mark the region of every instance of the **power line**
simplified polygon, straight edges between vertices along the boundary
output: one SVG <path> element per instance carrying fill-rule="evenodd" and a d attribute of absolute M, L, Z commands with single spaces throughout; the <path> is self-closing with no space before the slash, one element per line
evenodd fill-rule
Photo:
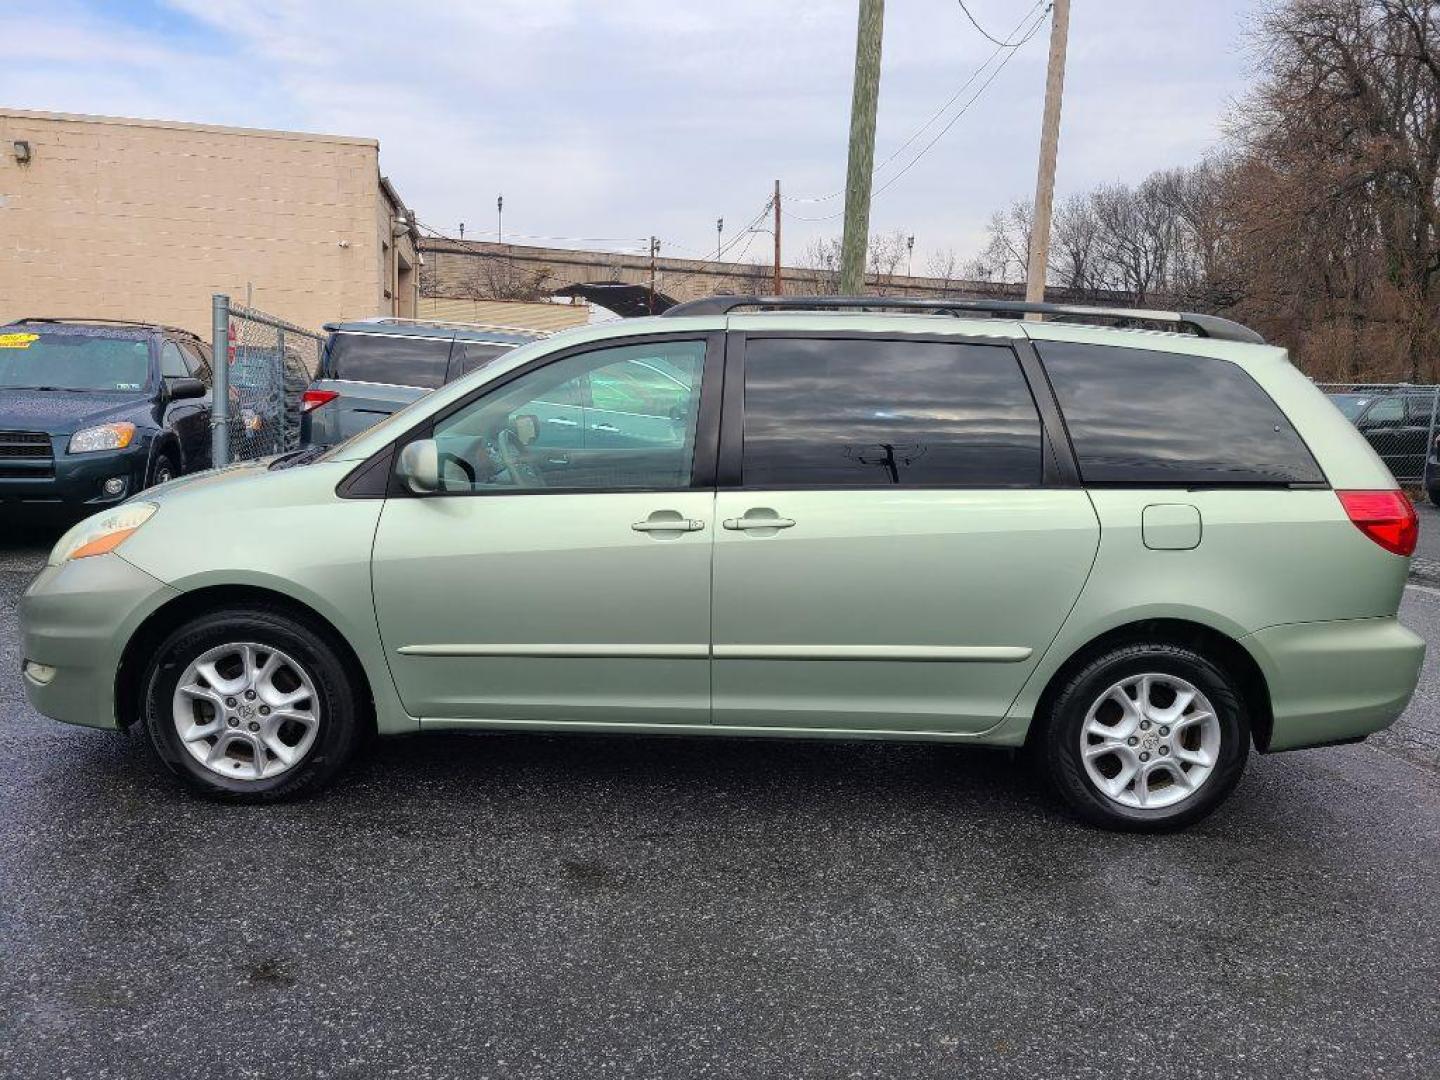
<path fill-rule="evenodd" d="M 1016 48 L 1025 43 L 1029 37 L 1022 38 L 1014 42 L 1003 42 L 996 38 L 985 30 L 977 21 L 966 5 L 965 0 L 957 0 L 960 8 L 974 28 L 984 37 L 991 42 L 1002 48 Z"/>
<path fill-rule="evenodd" d="M 1012 50 L 1010 54 L 1033 38 L 1044 21 L 1043 16 L 1029 30 L 1026 34 L 1013 44 L 1002 43 L 982 62 L 944 103 L 882 162 L 873 170 L 876 176 L 894 161 L 941 117 L 946 113 L 965 91 L 995 60 L 1006 49 Z M 843 189 L 821 196 L 815 197 L 788 196 L 788 201 L 799 203 L 817 203 L 826 202 L 845 194 Z M 1046 3 L 1046 14 L 1051 6 L 1044 0 L 1036 0 L 1012 29 L 1012 35 L 1026 25 L 1040 6 Z M 833 220 L 843 215 L 844 211 L 820 217 L 804 217 L 794 214 L 795 220 L 812 221 L 826 221 Z"/>
<path fill-rule="evenodd" d="M 880 194 L 897 181 L 906 173 L 934 147 L 994 81 L 1017 53 L 1012 49 L 975 92 L 961 107 L 945 126 L 898 172 L 891 177 L 875 191 L 874 195 Z M 1037 21 L 1037 26 L 1044 21 L 1044 13 Z"/>

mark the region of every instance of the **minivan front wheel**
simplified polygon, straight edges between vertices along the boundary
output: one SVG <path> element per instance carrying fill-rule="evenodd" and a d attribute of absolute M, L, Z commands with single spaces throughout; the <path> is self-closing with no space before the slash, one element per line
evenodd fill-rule
<path fill-rule="evenodd" d="M 1087 664 L 1058 691 L 1046 723 L 1042 756 L 1049 779 L 1064 799 L 1085 819 L 1110 828 L 1156 831 L 1183 827 L 1207 815 L 1230 793 L 1242 774 L 1251 738 L 1243 698 L 1224 669 L 1190 648 L 1160 643 L 1121 646 Z"/>
<path fill-rule="evenodd" d="M 177 628 L 159 648 L 144 683 L 146 727 L 156 753 L 169 769 L 199 792 L 234 801 L 273 801 L 321 786 L 345 763 L 359 742 L 360 726 L 356 700 L 345 667 L 333 646 L 309 626 L 283 611 L 257 608 L 222 610 L 200 616 Z"/>

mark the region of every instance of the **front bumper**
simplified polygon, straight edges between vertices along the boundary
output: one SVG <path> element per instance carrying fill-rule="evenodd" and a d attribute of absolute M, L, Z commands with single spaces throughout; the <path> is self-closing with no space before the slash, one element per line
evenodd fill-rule
<path fill-rule="evenodd" d="M 1261 666 L 1269 687 L 1274 721 L 1268 751 L 1288 750 L 1360 739 L 1393 723 L 1405 709 L 1417 685 L 1426 643 L 1392 617 L 1329 621 L 1275 626 L 1249 635 L 1242 641 Z"/>
<path fill-rule="evenodd" d="M 71 454 L 67 452 L 69 436 L 54 436 L 52 440 L 53 462 L 3 461 L 0 470 L 0 506 L 22 506 L 38 509 L 74 508 L 94 512 L 121 502 L 144 487 L 149 461 L 149 439 L 140 439 L 124 450 Z M 103 488 L 105 480 L 121 478 L 125 484 L 119 493 L 106 494 Z"/>
<path fill-rule="evenodd" d="M 19 606 L 25 672 L 22 679 L 29 701 L 42 714 L 67 723 L 106 728 L 117 727 L 114 693 L 117 669 L 126 644 L 145 617 L 180 593 L 112 553 L 47 566 L 25 591 Z M 31 673 L 31 663 L 55 669 L 43 683 Z"/>

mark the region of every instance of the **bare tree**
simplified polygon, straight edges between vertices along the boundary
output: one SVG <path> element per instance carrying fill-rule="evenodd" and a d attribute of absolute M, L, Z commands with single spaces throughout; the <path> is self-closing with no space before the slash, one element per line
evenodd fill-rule
<path fill-rule="evenodd" d="M 516 261 L 506 256 L 477 253 L 467 257 L 470 264 L 464 272 L 459 283 L 460 294 L 469 299 L 479 300 L 490 299 L 535 301 L 546 299 L 551 295 L 551 284 L 555 277 L 553 269 L 547 266 L 531 268 L 518 265 Z"/>

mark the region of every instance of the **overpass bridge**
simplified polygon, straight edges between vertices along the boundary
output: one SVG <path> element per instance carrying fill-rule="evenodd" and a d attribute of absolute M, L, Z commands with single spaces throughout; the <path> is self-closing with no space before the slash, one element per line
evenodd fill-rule
<path fill-rule="evenodd" d="M 423 260 L 420 279 L 421 296 L 439 299 L 528 299 L 556 293 L 575 285 L 615 283 L 649 288 L 652 262 L 648 256 L 593 251 L 422 237 L 419 247 Z M 772 265 L 661 257 L 654 259 L 654 275 L 656 295 L 677 303 L 715 294 L 768 295 L 774 292 Z M 880 295 L 944 298 L 964 295 L 994 299 L 1024 300 L 1024 284 L 902 275 L 866 274 L 866 292 Z M 836 293 L 839 281 L 832 270 L 785 266 L 780 275 L 786 295 L 820 295 Z M 1097 293 L 1054 288 L 1047 290 L 1047 300 L 1120 306 L 1132 305 L 1134 297 L 1121 293 Z"/>

